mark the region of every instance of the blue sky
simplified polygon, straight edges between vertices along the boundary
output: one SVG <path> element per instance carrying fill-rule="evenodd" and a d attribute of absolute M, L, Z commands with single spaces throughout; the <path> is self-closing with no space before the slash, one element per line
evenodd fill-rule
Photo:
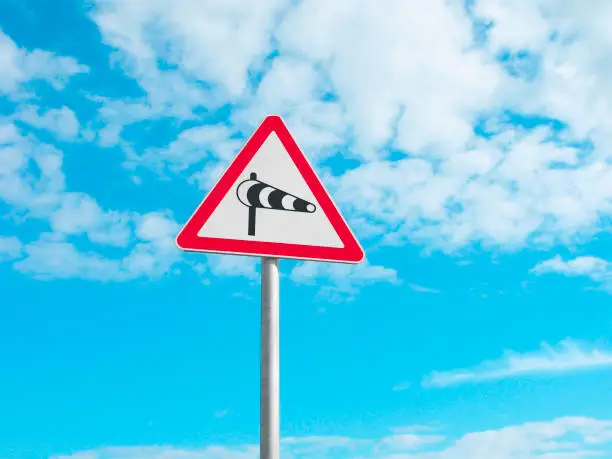
<path fill-rule="evenodd" d="M 601 19 L 612 15 L 612 5 L 601 0 L 587 9 L 579 2 L 481 0 L 352 2 L 266 0 L 248 7 L 241 1 L 79 1 L 6 0 L 0 3 L 0 338 L 0 458 L 109 459 L 246 459 L 258 457 L 259 264 L 253 258 L 181 253 L 173 244 L 176 233 L 250 134 L 269 113 L 281 115 L 362 243 L 368 258 L 361 266 L 281 261 L 281 432 L 284 458 L 505 459 L 612 457 L 612 409 L 609 404 L 612 370 L 612 273 L 609 224 L 612 213 L 612 136 L 609 69 L 612 35 Z"/>

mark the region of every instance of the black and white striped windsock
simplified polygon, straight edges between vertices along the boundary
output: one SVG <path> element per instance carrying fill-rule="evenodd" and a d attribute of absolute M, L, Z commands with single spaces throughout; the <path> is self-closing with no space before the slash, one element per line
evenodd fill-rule
<path fill-rule="evenodd" d="M 255 235 L 255 209 L 260 208 L 298 212 L 311 213 L 315 212 L 316 206 L 309 202 L 258 180 L 256 173 L 251 173 L 250 178 L 240 183 L 237 188 L 236 192 L 238 199 L 241 203 L 249 208 L 249 216 L 248 235 Z"/>

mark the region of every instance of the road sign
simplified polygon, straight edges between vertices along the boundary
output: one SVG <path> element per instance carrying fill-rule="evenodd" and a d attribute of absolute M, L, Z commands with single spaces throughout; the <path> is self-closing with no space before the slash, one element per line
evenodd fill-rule
<path fill-rule="evenodd" d="M 349 263 L 360 263 L 364 257 L 364 252 L 312 167 L 279 116 L 268 116 L 258 128 L 190 218 L 176 238 L 177 247 L 187 251 L 206 252 Z"/>
<path fill-rule="evenodd" d="M 280 459 L 279 396 L 279 258 L 286 258 L 351 263 L 360 263 L 364 257 L 364 252 L 306 158 L 279 116 L 269 116 L 262 123 L 235 158 L 177 236 L 176 243 L 179 248 L 189 251 L 261 256 L 262 260 L 261 282 L 260 455 L 261 459 Z"/>

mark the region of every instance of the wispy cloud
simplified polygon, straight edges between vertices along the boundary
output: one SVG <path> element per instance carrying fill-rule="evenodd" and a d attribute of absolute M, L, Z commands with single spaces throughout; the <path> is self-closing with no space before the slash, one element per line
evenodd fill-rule
<path fill-rule="evenodd" d="M 416 284 L 411 283 L 409 286 L 413 291 L 420 293 L 435 293 L 433 294 L 441 293 L 441 291 L 439 290 L 423 286 Z"/>
<path fill-rule="evenodd" d="M 172 267 L 181 257 L 174 244 L 174 237 L 178 226 L 172 218 L 161 213 L 155 212 L 143 215 L 133 215 L 131 223 L 135 226 L 134 233 L 128 231 L 128 237 L 131 243 L 122 257 L 106 257 L 97 252 L 89 250 L 80 250 L 75 244 L 66 239 L 66 235 L 75 228 L 80 232 L 95 228 L 101 215 L 95 213 L 83 228 L 82 216 L 75 212 L 76 220 L 68 218 L 62 227 L 65 232 L 44 233 L 39 239 L 24 246 L 25 257 L 14 264 L 15 269 L 41 280 L 76 278 L 103 281 L 126 281 L 141 277 L 150 277 L 154 278 L 166 275 Z M 107 236 L 120 232 L 123 227 L 121 223 L 118 227 L 108 226 L 108 233 L 102 232 L 100 243 L 108 243 Z M 95 236 L 90 238 L 96 242 Z"/>
<path fill-rule="evenodd" d="M 59 139 L 64 140 L 73 140 L 77 138 L 80 127 L 79 122 L 74 112 L 69 108 L 65 106 L 58 109 L 50 109 L 41 113 L 39 109 L 32 105 L 25 105 L 16 113 L 15 118 L 32 126 L 41 129 L 45 129 L 56 134 Z"/>
<path fill-rule="evenodd" d="M 23 246 L 21 242 L 17 237 L 13 236 L 4 236 L 0 235 L 0 261 L 12 260 L 19 257 L 21 255 Z"/>
<path fill-rule="evenodd" d="M 428 445 L 439 443 L 445 440 L 445 437 L 441 435 L 430 435 L 411 433 L 398 433 L 382 438 L 377 446 L 377 450 L 383 450 L 387 448 L 394 452 L 400 451 L 404 452 L 417 451 Z"/>
<path fill-rule="evenodd" d="M 435 371 L 423 380 L 423 385 L 429 387 L 444 387 L 463 384 L 498 380 L 526 376 L 567 373 L 612 367 L 612 350 L 576 340 L 567 339 L 553 346 L 544 342 L 539 350 L 523 353 L 508 351 L 498 360 L 486 361 L 470 368 L 445 371 Z"/>
<path fill-rule="evenodd" d="M 208 268 L 213 275 L 217 276 L 244 277 L 250 279 L 254 279 L 257 275 L 257 271 L 258 259 L 255 257 L 239 256 L 217 255 L 207 255 L 207 264 Z"/>
<path fill-rule="evenodd" d="M 397 284 L 401 282 L 395 269 L 377 265 L 372 265 L 367 260 L 358 265 L 330 264 L 308 262 L 297 264 L 290 273 L 290 277 L 296 282 L 309 285 L 324 283 L 319 291 L 320 295 L 331 301 L 344 301 L 353 299 L 361 287 L 368 284 L 383 283 Z"/>
<path fill-rule="evenodd" d="M 227 409 L 222 409 L 224 410 L 219 410 L 214 412 L 213 414 L 215 418 L 225 418 L 229 414 L 229 410 Z"/>
<path fill-rule="evenodd" d="M 401 382 L 397 384 L 391 389 L 394 391 L 399 392 L 408 390 L 411 386 L 411 383 L 409 382 Z"/>
<path fill-rule="evenodd" d="M 531 269 L 530 272 L 535 275 L 556 274 L 572 277 L 586 277 L 608 290 L 612 291 L 612 263 L 606 260 L 597 257 L 589 256 L 582 256 L 567 260 L 565 260 L 557 254 L 554 258 L 541 262 Z"/>
<path fill-rule="evenodd" d="M 550 458 L 579 459 L 586 457 L 608 457 L 612 446 L 612 421 L 578 417 L 564 417 L 545 422 L 533 422 L 509 426 L 496 430 L 471 432 L 453 440 L 439 433 L 419 433 L 414 429 L 408 429 L 375 438 L 355 438 L 343 436 L 321 436 L 285 437 L 280 440 L 283 456 L 298 459 L 316 459 L 332 457 L 344 458 L 357 457 L 364 459 L 390 458 L 423 459 L 484 459 L 499 458 L 544 459 Z M 243 445 L 229 446 L 223 445 L 193 449 L 165 446 L 108 448 L 78 452 L 73 454 L 52 456 L 51 459 L 258 459 L 259 451 L 257 445 Z"/>
<path fill-rule="evenodd" d="M 80 64 L 71 57 L 57 56 L 47 51 L 36 49 L 30 51 L 20 48 L 0 29 L 0 56 L 2 56 L 2 76 L 0 76 L 0 94 L 4 93 L 15 99 L 27 96 L 22 85 L 34 80 L 45 80 L 55 89 L 62 89 L 70 78 L 76 74 L 88 72 L 88 67 Z"/>

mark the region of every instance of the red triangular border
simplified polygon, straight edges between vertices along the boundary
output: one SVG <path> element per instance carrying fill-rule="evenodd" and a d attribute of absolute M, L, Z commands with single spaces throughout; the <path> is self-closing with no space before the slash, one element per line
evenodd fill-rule
<path fill-rule="evenodd" d="M 364 257 L 364 251 L 317 176 L 314 170 L 279 116 L 271 115 L 264 120 L 229 166 L 222 176 L 189 219 L 176 238 L 176 244 L 180 249 L 188 251 L 284 258 L 347 263 L 360 263 Z M 242 240 L 205 237 L 201 237 L 197 234 L 239 177 L 265 141 L 273 131 L 277 135 L 315 197 L 343 244 L 342 248 Z"/>

